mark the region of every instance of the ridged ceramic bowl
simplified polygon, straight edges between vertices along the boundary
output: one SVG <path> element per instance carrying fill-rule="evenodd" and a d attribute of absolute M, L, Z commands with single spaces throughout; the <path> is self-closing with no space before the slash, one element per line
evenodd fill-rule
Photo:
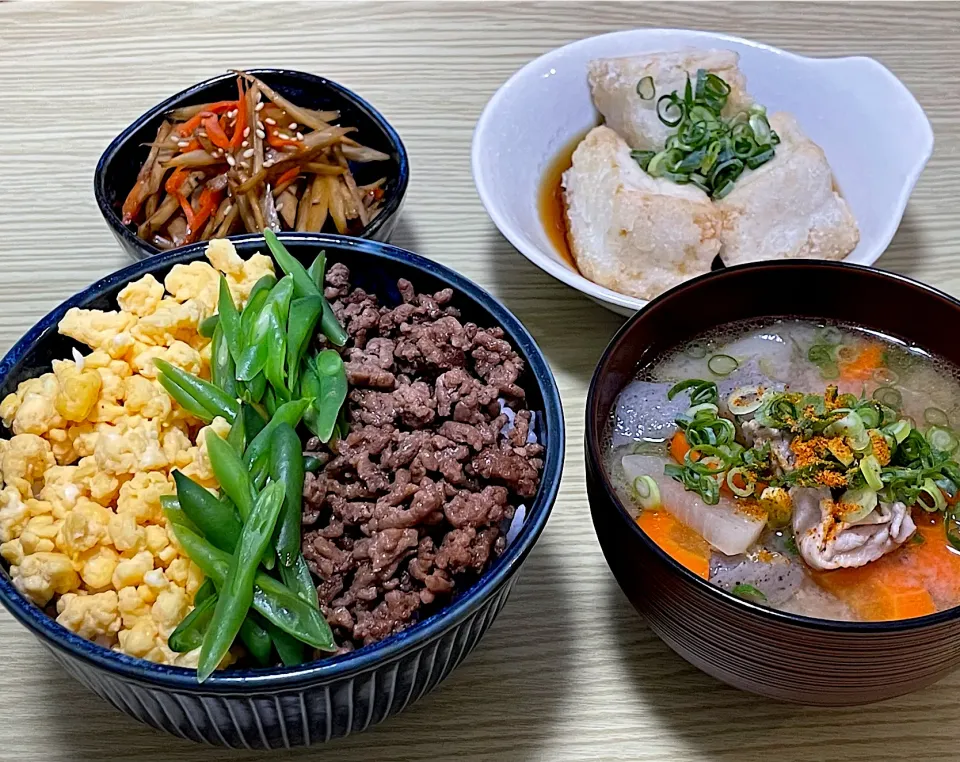
<path fill-rule="evenodd" d="M 622 589 L 653 630 L 678 654 L 705 672 L 736 687 L 771 697 L 806 704 L 837 706 L 867 703 L 904 694 L 936 681 L 960 666 L 960 607 L 910 620 L 886 622 L 843 622 L 809 618 L 766 608 L 743 600 L 698 577 L 669 557 L 641 530 L 618 499 L 604 467 L 604 442 L 616 397 L 639 369 L 706 329 L 734 321 L 783 316 L 849 322 L 899 338 L 960 364 L 960 346 L 955 337 L 960 324 L 960 301 L 910 279 L 856 265 L 799 260 L 791 263 L 762 263 L 739 266 L 701 276 L 658 297 L 626 323 L 605 350 L 592 380 L 587 399 L 586 464 L 589 500 L 595 529 L 608 563 Z"/>
<path fill-rule="evenodd" d="M 491 98 L 478 121 L 472 143 L 472 170 L 478 193 L 490 217 L 501 232 L 526 258 L 554 277 L 615 312 L 630 316 L 647 301 L 612 291 L 585 278 L 554 248 L 538 210 L 539 190 L 548 167 L 568 144 L 598 124 L 600 116 L 593 105 L 587 80 L 587 64 L 593 59 L 625 56 L 686 48 L 723 49 L 737 52 L 750 94 L 772 112 L 792 112 L 804 132 L 823 148 L 840 189 L 858 222 L 861 242 L 845 261 L 870 265 L 883 253 L 900 223 L 908 198 L 932 152 L 934 135 L 925 113 L 905 85 L 881 63 L 868 57 L 810 58 L 758 42 L 708 31 L 644 28 L 620 31 L 582 39 L 545 53 L 516 72 Z"/>
<path fill-rule="evenodd" d="M 379 241 L 389 241 L 396 226 L 409 180 L 409 164 L 406 150 L 397 132 L 375 108 L 357 94 L 337 83 L 320 76 L 293 70 L 258 68 L 249 71 L 298 105 L 318 110 L 337 110 L 341 112 L 340 124 L 356 127 L 358 131 L 352 135 L 363 144 L 391 155 L 389 161 L 350 165 L 354 176 L 361 185 L 386 177 L 384 201 L 380 213 L 357 236 Z M 237 98 L 236 74 L 226 73 L 187 88 L 153 107 L 138 118 L 112 141 L 99 159 L 94 175 L 94 193 L 100 211 L 120 245 L 134 260 L 157 255 L 161 250 L 138 237 L 134 227 L 123 224 L 120 210 L 124 200 L 132 187 L 165 115 L 178 107 Z"/>
<path fill-rule="evenodd" d="M 491 295 L 450 269 L 402 249 L 380 243 L 330 235 L 286 234 L 280 236 L 291 252 L 307 265 L 321 248 L 326 251 L 328 263 L 343 262 L 351 268 L 352 281 L 388 304 L 400 303 L 395 281 L 407 277 L 419 290 L 434 291 L 450 286 L 465 320 L 502 327 L 526 365 L 519 382 L 526 388 L 529 407 L 538 411 L 536 433 L 546 449 L 541 483 L 518 536 L 475 584 L 460 593 L 447 607 L 403 632 L 348 654 L 289 668 L 248 669 L 217 672 L 201 686 L 193 670 L 162 666 L 103 648 L 68 631 L 23 596 L 12 585 L 5 566 L 0 574 L 0 602 L 41 641 L 68 673 L 122 711 L 146 723 L 186 739 L 241 748 L 281 748 L 322 742 L 370 727 L 414 703 L 446 677 L 469 654 L 501 610 L 517 578 L 517 572 L 542 531 L 557 495 L 564 453 L 564 426 L 557 387 L 545 358 L 523 325 Z M 49 369 L 51 359 L 69 357 L 72 341 L 57 334 L 57 323 L 70 307 L 113 309 L 117 292 L 127 283 L 151 272 L 160 281 L 174 264 L 200 259 L 206 246 L 202 243 L 154 256 L 112 274 L 60 305 L 32 328 L 0 361 L 0 397 L 15 389 L 17 383 Z M 244 258 L 266 249 L 261 235 L 248 235 L 233 241 Z"/>

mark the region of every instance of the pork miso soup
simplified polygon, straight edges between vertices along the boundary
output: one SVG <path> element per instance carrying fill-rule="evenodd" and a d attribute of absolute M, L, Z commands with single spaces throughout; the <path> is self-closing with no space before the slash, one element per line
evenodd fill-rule
<path fill-rule="evenodd" d="M 686 345 L 646 369 L 619 394 L 611 427 L 608 470 L 624 504 L 633 511 L 640 526 L 667 554 L 695 574 L 751 602 L 811 617 L 841 620 L 893 620 L 922 616 L 960 604 L 960 470 L 957 432 L 960 428 L 960 376 L 957 368 L 919 349 L 856 327 L 784 319 L 727 326 Z"/>

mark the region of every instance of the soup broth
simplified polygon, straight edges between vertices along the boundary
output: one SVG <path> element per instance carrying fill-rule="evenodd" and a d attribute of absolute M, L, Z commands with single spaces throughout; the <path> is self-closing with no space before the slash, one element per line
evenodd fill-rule
<path fill-rule="evenodd" d="M 960 422 L 960 371 L 917 347 L 857 327 L 789 319 L 727 325 L 695 339 L 644 370 L 620 392 L 610 426 L 607 470 L 622 500 L 651 539 L 678 563 L 717 586 L 755 603 L 811 617 L 839 620 L 891 620 L 922 616 L 960 604 L 960 467 L 957 463 Z"/>

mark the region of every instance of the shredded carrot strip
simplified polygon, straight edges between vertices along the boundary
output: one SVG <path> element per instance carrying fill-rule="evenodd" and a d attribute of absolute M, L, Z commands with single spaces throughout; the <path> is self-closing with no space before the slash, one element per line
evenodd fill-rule
<path fill-rule="evenodd" d="M 208 113 L 204 111 L 197 114 L 192 117 L 177 128 L 177 132 L 182 137 L 190 136 L 201 124 Z"/>
<path fill-rule="evenodd" d="M 238 77 L 237 81 L 238 91 L 238 99 L 236 103 L 237 110 L 237 114 L 234 132 L 230 141 L 230 147 L 233 151 L 240 147 L 244 137 L 244 133 L 248 125 L 247 105 L 242 77 Z"/>
<path fill-rule="evenodd" d="M 276 187 L 280 187 L 293 181 L 299 174 L 301 170 L 299 166 L 296 166 L 283 173 L 276 181 Z"/>
<path fill-rule="evenodd" d="M 216 115 L 210 115 L 203 120 L 203 125 L 209 139 L 219 148 L 230 149 L 230 140 L 222 129 Z"/>
<path fill-rule="evenodd" d="M 177 167 L 167 180 L 164 187 L 166 192 L 173 195 L 177 195 L 183 183 L 187 178 L 189 173 L 184 167 Z"/>

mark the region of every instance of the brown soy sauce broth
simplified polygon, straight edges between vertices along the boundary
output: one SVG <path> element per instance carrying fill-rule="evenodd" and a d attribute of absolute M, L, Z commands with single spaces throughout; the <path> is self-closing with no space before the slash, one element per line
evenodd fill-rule
<path fill-rule="evenodd" d="M 537 202 L 540 219 L 547 236 L 560 258 L 573 270 L 579 272 L 569 245 L 562 181 L 563 174 L 572 166 L 572 156 L 577 147 L 586 135 L 586 131 L 572 138 L 554 157 L 549 163 L 540 183 Z"/>
<path fill-rule="evenodd" d="M 828 384 L 839 384 L 841 391 L 869 397 L 880 387 L 893 387 L 902 396 L 901 417 L 908 416 L 923 433 L 932 425 L 925 415 L 931 408 L 945 413 L 954 435 L 960 434 L 960 368 L 898 338 L 852 324 L 782 317 L 726 324 L 706 332 L 639 370 L 634 380 L 669 385 L 691 377 L 739 384 L 734 372 L 729 379 L 709 372 L 709 359 L 719 353 L 736 357 L 741 370 L 750 368 L 754 375 L 747 383 L 754 383 L 757 371 L 792 391 L 822 393 Z M 791 527 L 766 530 L 744 556 L 725 556 L 714 549 L 710 566 L 710 581 L 729 590 L 741 563 L 748 565 L 774 561 L 793 565 L 792 573 L 802 572 L 802 581 L 788 599 L 767 605 L 797 614 L 822 619 L 871 619 L 864 615 L 859 596 L 879 578 L 903 580 L 914 586 L 920 578 L 938 611 L 960 605 L 960 558 L 946 541 L 941 514 L 928 514 L 914 507 L 916 534 L 899 548 L 860 568 L 823 572 L 814 571 L 798 557 Z M 826 334 L 835 345 L 861 350 L 869 345 L 882 347 L 881 362 L 875 371 L 856 378 L 825 378 L 820 367 L 809 359 L 810 347 L 823 342 Z M 635 514 L 639 511 L 620 462 L 625 454 L 650 455 L 671 463 L 663 437 L 613 448 L 612 431 L 617 411 L 612 411 L 607 441 L 607 471 L 624 505 Z"/>

